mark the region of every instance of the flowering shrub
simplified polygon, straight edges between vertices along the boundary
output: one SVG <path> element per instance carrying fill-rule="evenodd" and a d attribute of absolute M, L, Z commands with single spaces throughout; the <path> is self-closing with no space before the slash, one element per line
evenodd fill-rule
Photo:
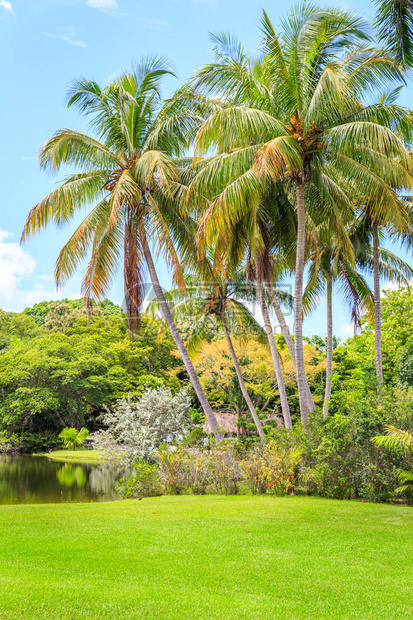
<path fill-rule="evenodd" d="M 265 461 L 262 455 L 262 450 L 258 449 L 254 449 L 245 459 L 240 461 L 239 465 L 243 475 L 243 477 L 248 486 L 248 487 L 253 494 L 258 494 L 265 493 L 267 489 L 267 476 L 265 470 Z"/>
<path fill-rule="evenodd" d="M 269 492 L 279 495 L 289 494 L 293 494 L 298 476 L 299 470 L 299 466 L 302 460 L 302 449 L 293 446 L 283 450 L 276 442 L 272 441 L 267 444 L 264 451 L 264 457 L 263 474 L 267 481 L 267 488 Z"/>

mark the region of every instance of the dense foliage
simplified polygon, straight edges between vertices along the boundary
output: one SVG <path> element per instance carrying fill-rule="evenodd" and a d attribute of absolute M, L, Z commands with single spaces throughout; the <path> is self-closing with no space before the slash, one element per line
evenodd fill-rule
<path fill-rule="evenodd" d="M 126 324 L 121 312 L 111 312 L 106 316 L 92 316 L 88 326 L 86 315 L 73 317 L 72 306 L 66 302 L 43 302 L 22 314 L 4 313 L 5 319 L 1 326 L 0 337 L 9 344 L 2 349 L 0 373 L 0 429 L 10 434 L 19 434 L 27 431 L 37 433 L 52 431 L 57 434 L 66 426 L 80 427 L 86 425 L 93 428 L 105 405 L 109 406 L 124 395 L 140 396 L 146 388 L 168 385 L 174 390 L 178 389 L 181 383 L 177 376 L 183 367 L 168 336 L 158 343 L 158 321 L 142 319 L 142 328 L 138 337 L 132 342 L 128 336 Z M 36 325 L 35 318 L 42 319 L 43 328 Z M 53 319 L 59 315 L 59 324 Z"/>

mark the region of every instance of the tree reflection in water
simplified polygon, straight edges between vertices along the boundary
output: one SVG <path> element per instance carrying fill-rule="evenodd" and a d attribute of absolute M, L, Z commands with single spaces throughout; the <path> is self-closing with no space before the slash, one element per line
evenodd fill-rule
<path fill-rule="evenodd" d="M 89 479 L 90 490 L 97 494 L 107 494 L 114 490 L 114 480 L 118 480 L 122 477 L 124 477 L 133 471 L 132 467 L 130 472 L 125 470 L 125 465 L 118 465 L 111 463 L 101 463 L 93 468 L 90 472 Z"/>
<path fill-rule="evenodd" d="M 129 475 L 129 468 L 115 463 L 83 464 L 52 461 L 44 457 L 0 455 L 0 504 L 68 502 L 107 501 L 121 499 L 115 488 L 115 484 L 118 479 Z"/>
<path fill-rule="evenodd" d="M 58 470 L 57 475 L 57 479 L 62 486 L 71 487 L 76 484 L 79 489 L 85 486 L 87 479 L 86 473 L 84 469 L 80 466 L 76 466 L 71 464 L 66 463 Z"/>

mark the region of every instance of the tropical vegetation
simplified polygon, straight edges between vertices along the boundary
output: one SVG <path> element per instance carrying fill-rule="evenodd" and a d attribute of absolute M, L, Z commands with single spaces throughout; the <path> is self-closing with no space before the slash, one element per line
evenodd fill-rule
<path fill-rule="evenodd" d="M 159 472 L 168 467 L 169 451 L 160 459 L 162 441 L 169 437 L 180 443 L 188 433 L 213 451 L 208 434 L 213 434 L 219 452 L 226 444 L 225 434 L 236 434 L 240 455 L 246 446 L 263 456 L 273 441 L 286 442 L 299 457 L 295 474 L 306 491 L 336 496 L 390 497 L 395 472 L 406 454 L 380 453 L 370 440 L 389 426 L 410 432 L 409 410 L 413 345 L 401 309 L 411 308 L 410 280 L 413 275 L 409 262 L 385 246 L 389 242 L 409 252 L 413 238 L 411 152 L 413 112 L 398 102 L 411 64 L 411 8 L 392 1 L 377 3 L 376 31 L 360 16 L 349 11 L 304 3 L 292 8 L 277 28 L 266 11 L 262 11 L 260 48 L 252 55 L 229 33 L 214 34 L 214 58 L 168 98 L 162 99 L 162 82 L 174 74 L 167 59 L 147 56 L 105 86 L 84 78 L 74 81 L 67 102 L 89 120 L 89 133 L 60 129 L 40 148 L 40 167 L 49 171 L 72 170 L 60 185 L 30 210 L 23 230 L 22 242 L 52 223 L 59 226 L 72 221 L 85 206 L 88 212 L 57 257 L 55 273 L 57 287 L 63 286 L 87 259 L 80 300 L 37 304 L 20 314 L 0 314 L 0 344 L 2 353 L 0 415 L 2 450 L 20 449 L 43 434 L 45 447 L 66 427 L 96 431 L 101 440 L 112 431 L 117 450 L 135 445 L 136 458 L 152 461 L 157 453 Z M 334 298 L 344 301 L 358 335 L 341 345 L 334 338 Z M 304 338 L 303 322 L 326 298 L 326 334 Z M 105 298 L 121 264 L 124 284 L 124 312 Z M 163 291 L 155 262 L 162 257 L 171 271 L 172 289 Z M 384 282 L 405 287 L 382 298 Z M 147 306 L 147 273 L 156 299 Z M 222 425 L 224 413 L 235 416 L 234 427 Z M 378 492 L 374 476 L 386 478 Z M 293 296 L 285 291 L 284 283 L 292 283 Z M 336 471 L 340 462 L 348 475 Z M 286 317 L 293 312 L 293 326 Z"/>

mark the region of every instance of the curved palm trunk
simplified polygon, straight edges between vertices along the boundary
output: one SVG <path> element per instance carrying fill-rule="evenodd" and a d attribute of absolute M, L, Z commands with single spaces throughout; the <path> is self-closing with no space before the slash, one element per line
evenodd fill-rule
<path fill-rule="evenodd" d="M 268 281 L 266 284 L 270 298 L 272 307 L 273 307 L 288 349 L 295 368 L 296 366 L 294 343 L 292 338 L 282 310 L 276 296 L 272 282 Z M 313 397 L 306 378 L 305 379 L 306 398 L 309 411 L 315 408 Z"/>
<path fill-rule="evenodd" d="M 177 347 L 197 396 L 200 402 L 211 430 L 215 436 L 217 442 L 222 441 L 222 436 L 217 429 L 218 424 L 216 418 L 209 402 L 202 388 L 188 353 L 180 336 L 158 279 L 155 267 L 145 233 L 141 227 L 141 232 L 142 246 L 150 277 L 162 314 L 165 319 L 174 341 Z"/>
<path fill-rule="evenodd" d="M 309 408 L 307 403 L 306 388 L 306 380 L 303 348 L 302 325 L 303 321 L 302 316 L 303 279 L 304 271 L 305 247 L 305 207 L 304 180 L 298 179 L 296 185 L 297 213 L 297 240 L 294 301 L 294 316 L 295 356 L 300 410 L 302 426 L 306 425 L 308 421 L 308 414 Z"/>
<path fill-rule="evenodd" d="M 383 381 L 382 357 L 381 334 L 381 309 L 380 286 L 379 260 L 378 241 L 378 226 L 377 222 L 373 220 L 372 225 L 373 249 L 374 290 L 375 323 L 375 354 L 376 376 L 380 385 Z"/>
<path fill-rule="evenodd" d="M 140 323 L 140 316 L 139 312 L 141 304 L 140 291 L 141 289 L 139 285 L 140 281 L 138 268 L 137 253 L 136 225 L 131 227 L 129 223 L 125 223 L 124 232 L 124 293 L 126 308 L 128 332 L 132 342 L 139 331 Z"/>
<path fill-rule="evenodd" d="M 261 423 L 247 390 L 240 366 L 238 360 L 232 341 L 229 330 L 224 317 L 221 317 L 221 321 L 223 326 L 225 335 L 233 364 L 235 369 L 242 394 L 254 421 L 259 435 L 265 444 L 265 435 Z"/>
<path fill-rule="evenodd" d="M 279 356 L 274 337 L 267 305 L 265 301 L 262 281 L 259 276 L 257 279 L 257 291 L 263 317 L 272 358 L 274 366 L 281 403 L 281 408 L 284 421 L 286 428 L 292 429 L 292 425 L 288 401 L 286 393 L 284 380 Z"/>
<path fill-rule="evenodd" d="M 332 281 L 330 277 L 327 282 L 327 341 L 326 364 L 326 380 L 324 402 L 322 414 L 325 419 L 328 415 L 329 409 L 327 408 L 331 398 L 332 384 L 331 378 L 332 374 L 333 350 L 333 323 L 332 300 Z"/>

